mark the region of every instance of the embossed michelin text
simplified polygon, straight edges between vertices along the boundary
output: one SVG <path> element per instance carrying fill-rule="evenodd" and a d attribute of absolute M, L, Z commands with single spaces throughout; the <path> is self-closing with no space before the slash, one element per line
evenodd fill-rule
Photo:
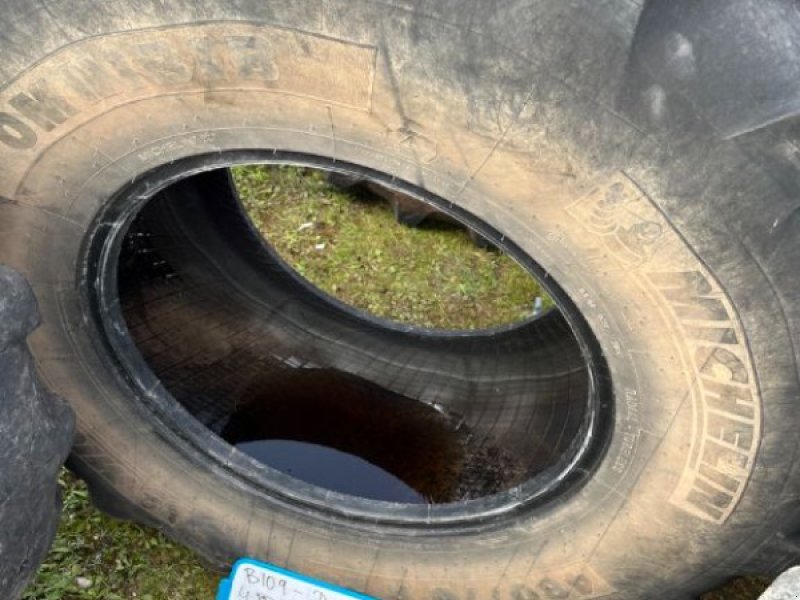
<path fill-rule="evenodd" d="M 277 91 L 321 99 L 329 103 L 365 110 L 370 107 L 376 48 L 277 27 L 226 22 L 115 34 L 78 43 L 61 50 L 21 77 L 0 96 L 0 144 L 15 149 L 33 148 L 41 136 L 88 112 L 91 107 L 103 102 L 117 104 L 135 97 L 148 97 L 158 93 L 202 90 L 206 92 L 229 89 Z"/>
<path fill-rule="evenodd" d="M 729 517 L 740 500 L 753 470 L 761 432 L 761 399 L 743 328 L 727 295 L 652 200 L 623 173 L 617 172 L 598 182 L 583 196 L 568 207 L 567 211 L 590 236 L 591 253 L 604 261 L 604 269 L 612 263 L 625 270 L 627 282 L 634 282 L 641 293 L 637 305 L 649 306 L 650 334 L 661 341 L 672 339 L 683 366 L 673 377 L 676 393 L 691 398 L 693 425 L 686 468 L 670 498 L 672 504 L 704 520 L 721 523 Z M 636 446 L 636 432 L 624 431 L 612 468 L 622 474 Z M 624 396 L 628 418 L 638 412 L 638 399 L 627 391 Z M 594 325 L 602 330 L 603 322 Z M 657 356 L 665 357 L 662 349 Z"/>
<path fill-rule="evenodd" d="M 616 591 L 587 564 L 577 564 L 549 571 L 526 583 L 514 583 L 497 587 L 487 596 L 485 592 L 470 589 L 460 592 L 441 587 L 434 590 L 430 600 L 548 600 L 561 598 L 575 600 L 592 600 L 609 596 Z"/>
<path fill-rule="evenodd" d="M 690 348 L 691 365 L 694 371 L 702 407 L 695 446 L 686 471 L 673 495 L 673 502 L 706 520 L 722 522 L 729 516 L 742 494 L 753 467 L 760 433 L 759 397 L 749 356 L 729 301 L 713 283 L 710 277 L 700 271 L 649 273 L 649 279 L 668 302 Z"/>
<path fill-rule="evenodd" d="M 0 115 L 0 143 L 12 148 L 20 149 L 33 147 L 37 141 L 37 136 L 32 128 L 18 118 L 3 111 Z"/>
<path fill-rule="evenodd" d="M 589 566 L 579 564 L 548 572 L 536 581 L 528 584 L 513 584 L 510 589 L 510 600 L 546 600 L 558 598 L 568 598 L 578 600 L 591 600 L 608 596 L 616 591 Z"/>
<path fill-rule="evenodd" d="M 617 175 L 609 182 L 595 187 L 584 197 L 569 207 L 568 211 L 589 232 L 600 238 L 619 262 L 626 266 L 636 266 L 648 262 L 664 241 L 665 225 L 642 198 L 642 193 L 621 175 Z"/>

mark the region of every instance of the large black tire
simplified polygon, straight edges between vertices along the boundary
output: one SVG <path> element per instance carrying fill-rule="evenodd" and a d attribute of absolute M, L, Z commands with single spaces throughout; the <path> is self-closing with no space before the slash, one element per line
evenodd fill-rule
<path fill-rule="evenodd" d="M 26 346 L 26 338 L 40 322 L 35 298 L 29 285 L 19 273 L 0 264 L 0 441 L 0 572 L 0 596 L 12 600 L 19 597 L 46 554 L 55 535 L 61 511 L 57 485 L 58 473 L 70 449 L 74 428 L 74 416 L 66 402 L 48 392 L 38 379 L 34 362 Z"/>
<path fill-rule="evenodd" d="M 37 292 L 45 320 L 31 347 L 49 384 L 73 404 L 80 428 L 71 466 L 88 481 L 97 504 L 115 514 L 154 524 L 221 565 L 243 555 L 269 560 L 389 600 L 528 600 L 558 598 L 690 598 L 735 573 L 777 571 L 798 556 L 798 351 L 800 344 L 800 170 L 797 110 L 800 105 L 800 16 L 792 4 L 776 0 L 697 1 L 423 0 L 406 2 L 362 0 L 198 0 L 193 2 L 53 0 L 41 5 L 14 0 L 5 3 L 0 44 L 0 170 L 0 259 L 24 271 Z M 595 407 L 611 421 L 586 443 L 588 460 L 570 473 L 568 490 L 533 504 L 524 494 L 480 507 L 480 518 L 461 519 L 457 503 L 446 517 L 396 519 L 399 509 L 317 502 L 320 497 L 278 480 L 274 488 L 258 483 L 263 475 L 175 403 L 147 368 L 128 369 L 118 357 L 131 338 L 123 323 L 107 317 L 117 309 L 105 270 L 115 255 L 104 246 L 129 224 L 134 210 L 176 178 L 240 160 L 267 160 L 271 157 L 289 162 L 340 165 L 408 191 L 441 199 L 440 208 L 479 218 L 490 241 L 533 257 L 579 316 L 567 320 L 584 341 L 580 351 L 599 358 L 592 390 L 609 382 L 614 400 Z M 318 359 L 337 366 L 368 365 L 359 375 L 407 384 L 386 352 L 402 353 L 413 373 L 438 372 L 442 389 L 478 368 L 468 344 L 433 346 L 403 330 L 382 334 L 314 304 L 274 300 L 296 284 L 284 277 L 266 311 L 315 336 L 333 325 L 344 344 L 322 345 Z M 162 249 L 214 308 L 249 306 L 264 266 L 251 250 L 222 252 L 212 205 L 160 202 L 142 222 L 180 244 Z M 519 331 L 507 331 L 497 377 L 527 377 Z M 517 408 L 499 401 L 493 419 L 513 429 Z M 182 332 L 198 345 L 213 337 L 210 327 Z M 569 345 L 552 364 L 573 368 Z M 212 282 L 226 279 L 242 293 L 230 295 Z M 555 340 L 562 325 L 538 324 Z M 207 189 L 222 184 L 210 174 Z"/>

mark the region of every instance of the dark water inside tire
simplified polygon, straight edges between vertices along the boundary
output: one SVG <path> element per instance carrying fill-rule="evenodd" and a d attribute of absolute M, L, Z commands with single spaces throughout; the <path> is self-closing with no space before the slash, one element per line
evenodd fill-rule
<path fill-rule="evenodd" d="M 421 494 L 387 471 L 357 456 L 328 447 L 310 443 L 287 440 L 259 440 L 238 444 L 236 448 L 262 463 L 290 476 L 329 490 L 344 494 L 375 500 L 408 504 L 423 504 L 427 501 Z"/>
<path fill-rule="evenodd" d="M 333 491 L 378 500 L 405 503 L 446 503 L 497 492 L 507 485 L 510 478 L 521 479 L 523 475 L 517 462 L 505 453 L 476 439 L 460 418 L 440 408 L 408 398 L 363 379 L 334 369 L 300 368 L 284 368 L 270 371 L 262 382 L 246 394 L 247 400 L 234 412 L 221 432 L 222 437 L 241 451 L 269 466 L 296 478 Z"/>
<path fill-rule="evenodd" d="M 460 429 L 455 418 L 435 408 L 392 392 L 363 379 L 332 369 L 298 369 L 286 368 L 272 371 L 255 390 L 251 385 L 247 401 L 235 411 L 222 431 L 222 437 L 240 450 L 267 465 L 294 477 L 330 490 L 377 500 L 408 503 L 439 502 L 450 498 L 456 485 L 469 433 Z"/>

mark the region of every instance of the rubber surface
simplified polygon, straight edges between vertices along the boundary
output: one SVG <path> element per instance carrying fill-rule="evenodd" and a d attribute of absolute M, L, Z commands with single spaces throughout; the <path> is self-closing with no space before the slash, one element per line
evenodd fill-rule
<path fill-rule="evenodd" d="M 26 338 L 39 323 L 38 309 L 31 288 L 19 273 L 0 264 L 0 440 L 0 596 L 12 600 L 19 597 L 47 552 L 55 534 L 61 510 L 57 487 L 58 473 L 70 449 L 74 428 L 74 415 L 64 400 L 48 392 L 37 376 L 34 363 L 26 346 Z"/>
<path fill-rule="evenodd" d="M 523 0 L 305 1 L 94 2 L 87 0 L 54 0 L 41 6 L 14 0 L 4 7 L 0 145 L 0 259 L 22 269 L 35 287 L 46 319 L 32 349 L 48 380 L 77 410 L 81 423 L 73 465 L 89 481 L 98 504 L 117 514 L 153 523 L 221 564 L 246 554 L 387 599 L 484 600 L 690 598 L 737 572 L 777 572 L 798 556 L 798 349 L 800 345 L 800 199 L 795 44 L 799 14 L 788 2 L 747 0 L 683 2 Z M 379 526 L 366 528 L 276 499 L 254 486 L 218 456 L 187 442 L 168 413 L 154 416 L 149 397 L 135 396 L 106 355 L 86 310 L 85 233 L 99 221 L 108 199 L 144 173 L 186 157 L 263 148 L 326 157 L 375 169 L 430 192 L 483 219 L 539 262 L 581 309 L 608 359 L 616 402 L 614 433 L 605 460 L 576 496 L 476 531 L 405 535 Z M 716 48 L 727 48 L 724 62 L 711 59 Z M 786 111 L 762 100 L 765 89 Z"/>

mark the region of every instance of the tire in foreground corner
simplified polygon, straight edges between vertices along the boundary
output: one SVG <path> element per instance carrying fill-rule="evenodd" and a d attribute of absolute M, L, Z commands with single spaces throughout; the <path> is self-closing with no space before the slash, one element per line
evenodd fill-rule
<path fill-rule="evenodd" d="M 0 264 L 0 441 L 0 564 L 0 596 L 12 600 L 20 595 L 33 576 L 52 543 L 59 522 L 61 507 L 57 486 L 58 473 L 70 449 L 74 428 L 74 415 L 64 400 L 49 392 L 38 377 L 35 364 L 26 344 L 26 339 L 39 323 L 38 308 L 31 288 L 20 274 Z"/>

